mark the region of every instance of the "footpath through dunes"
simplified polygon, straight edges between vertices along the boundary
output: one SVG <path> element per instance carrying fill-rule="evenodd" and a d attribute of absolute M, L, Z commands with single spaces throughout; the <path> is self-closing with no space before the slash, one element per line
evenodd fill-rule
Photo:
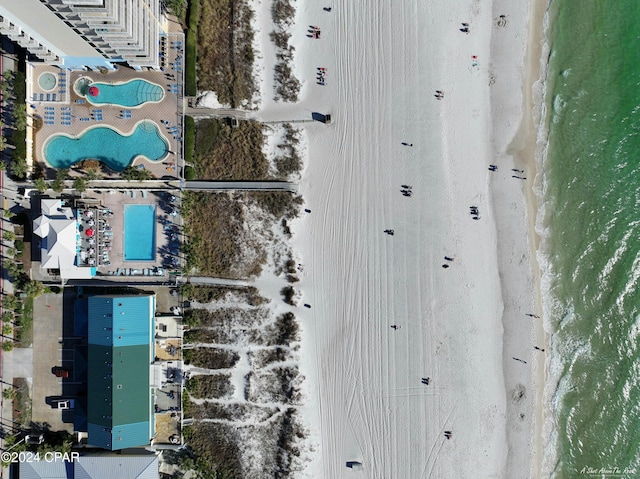
<path fill-rule="evenodd" d="M 309 477 L 425 478 L 510 477 L 507 468 L 508 450 L 517 451 L 508 468 L 520 471 L 530 469 L 531 422 L 507 423 L 507 393 L 503 368 L 503 350 L 512 353 L 503 342 L 503 297 L 530 305 L 532 299 L 505 293 L 512 285 L 500 283 L 499 248 L 494 215 L 501 216 L 510 203 L 492 204 L 491 181 L 504 181 L 501 199 L 523 204 L 522 180 L 511 177 L 512 159 L 503 154 L 499 171 L 487 170 L 494 162 L 489 85 L 502 73 L 491 70 L 490 41 L 499 14 L 526 16 L 525 1 L 506 6 L 499 13 L 474 1 L 395 3 L 365 0 L 351 0 L 327 12 L 311 1 L 300 9 L 299 28 L 293 37 L 298 52 L 296 73 L 304 81 L 300 105 L 309 110 L 332 113 L 332 125 L 306 125 L 309 159 L 299 188 L 311 212 L 293 223 L 295 249 L 302 256 L 305 274 L 300 283 L 304 301 L 314 307 L 300 313 L 303 325 L 303 373 L 309 381 L 310 395 L 306 410 L 320 436 L 320 455 L 308 472 Z M 504 37 L 503 55 L 512 55 L 513 62 L 502 68 L 520 69 L 525 43 L 514 30 Z M 511 115 L 508 124 L 518 125 L 521 114 L 518 103 L 500 114 Z M 531 370 L 523 361 L 518 380 L 531 386 Z M 529 269 L 527 257 L 520 261 L 503 262 L 500 267 Z M 313 83 L 317 67 L 327 68 L 325 85 Z M 320 26 L 322 39 L 306 38 L 308 25 Z M 515 83 L 501 93 L 521 98 L 521 84 Z M 509 274 L 520 292 L 529 275 Z M 349 461 L 363 462 L 363 472 L 351 471 L 344 466 Z M 434 97 L 436 90 L 444 91 L 441 100 Z M 531 405 L 533 393 L 521 401 Z"/>

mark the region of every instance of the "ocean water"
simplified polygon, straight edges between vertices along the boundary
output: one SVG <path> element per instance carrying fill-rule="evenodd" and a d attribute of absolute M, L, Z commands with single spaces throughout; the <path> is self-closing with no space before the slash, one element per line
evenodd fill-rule
<path fill-rule="evenodd" d="M 546 93 L 548 120 L 548 147 L 543 163 L 543 189 L 541 215 L 538 225 L 544 232 L 540 250 L 547 327 L 552 333 L 551 383 L 554 391 L 550 398 L 554 412 L 551 451 L 547 456 L 555 478 L 602 477 L 640 477 L 640 0 L 551 0 L 547 42 L 550 48 Z"/>

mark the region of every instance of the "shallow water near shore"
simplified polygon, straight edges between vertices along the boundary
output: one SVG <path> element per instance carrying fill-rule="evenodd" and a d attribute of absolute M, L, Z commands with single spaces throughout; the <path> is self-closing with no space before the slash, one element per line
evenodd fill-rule
<path fill-rule="evenodd" d="M 640 473 L 640 296 L 640 59 L 638 52 L 640 3 L 635 0 L 620 0 L 616 2 L 555 0 L 551 2 L 548 38 L 551 50 L 546 88 L 549 117 L 549 145 L 544 164 L 543 224 L 545 232 L 541 246 L 546 319 L 553 334 L 552 342 L 551 379 L 556 390 L 553 399 L 555 457 L 552 461 L 553 477 L 638 477 Z"/>

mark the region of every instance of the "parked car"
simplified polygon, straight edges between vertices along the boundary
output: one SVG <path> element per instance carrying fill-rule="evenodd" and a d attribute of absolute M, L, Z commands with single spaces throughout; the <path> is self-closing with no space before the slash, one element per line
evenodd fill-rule
<path fill-rule="evenodd" d="M 25 443 L 38 445 L 43 443 L 44 441 L 44 436 L 45 435 L 42 434 L 38 435 L 29 435 L 25 436 Z"/>

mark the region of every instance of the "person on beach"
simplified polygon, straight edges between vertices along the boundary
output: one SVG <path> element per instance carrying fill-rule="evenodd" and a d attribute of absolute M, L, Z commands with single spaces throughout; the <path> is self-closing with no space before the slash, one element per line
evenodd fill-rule
<path fill-rule="evenodd" d="M 429 385 L 430 381 L 430 378 L 428 377 L 424 378 L 421 379 L 422 384 Z"/>
<path fill-rule="evenodd" d="M 404 146 L 407 146 L 412 147 L 413 145 L 413 143 L 402 142 L 401 144 Z"/>
<path fill-rule="evenodd" d="M 442 268 L 446 269 L 450 267 L 449 266 L 448 264 L 442 264 Z"/>
<path fill-rule="evenodd" d="M 391 325 L 390 327 L 395 330 L 399 329 L 400 327 L 400 326 L 393 324 L 395 325 Z"/>
<path fill-rule="evenodd" d="M 383 231 L 385 232 L 383 233 L 385 233 L 392 236 L 394 235 L 394 230 L 388 229 Z"/>
<path fill-rule="evenodd" d="M 539 351 L 544 352 L 545 350 L 546 349 L 542 349 L 536 346 L 534 346 L 534 349 Z"/>

